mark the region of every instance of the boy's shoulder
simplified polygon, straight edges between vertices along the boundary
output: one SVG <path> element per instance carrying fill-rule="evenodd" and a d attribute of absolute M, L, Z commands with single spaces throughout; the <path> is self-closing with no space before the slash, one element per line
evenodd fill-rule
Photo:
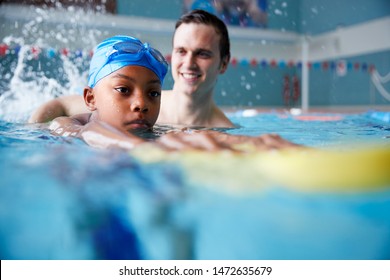
<path fill-rule="evenodd" d="M 77 114 L 70 117 L 71 118 L 74 120 L 78 121 L 81 125 L 84 125 L 90 121 L 92 113 L 84 113 L 80 114 Z"/>

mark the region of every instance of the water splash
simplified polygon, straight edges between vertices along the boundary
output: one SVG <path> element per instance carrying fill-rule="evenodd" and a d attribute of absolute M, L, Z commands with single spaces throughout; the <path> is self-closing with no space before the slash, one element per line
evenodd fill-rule
<path fill-rule="evenodd" d="M 0 96 L 0 119 L 7 121 L 18 122 L 25 122 L 34 109 L 44 102 L 59 96 L 78 92 L 86 82 L 86 71 L 85 67 L 81 69 L 77 62 L 73 61 L 68 57 L 62 55 L 55 59 L 45 58 L 35 58 L 31 51 L 32 46 L 28 45 L 22 45 L 16 58 L 15 68 L 10 71 L 11 74 L 7 88 L 3 90 Z M 79 61 L 78 63 L 84 63 Z"/>
<path fill-rule="evenodd" d="M 23 7 L 30 12 L 31 18 L 22 18 L 17 14 L 8 16 L 3 26 L 7 30 L 7 34 L 0 43 L 5 44 L 8 48 L 7 53 L 0 57 L 0 71 L 3 78 L 0 84 L 0 120 L 15 122 L 26 122 L 33 111 L 41 104 L 58 96 L 80 93 L 86 84 L 90 54 L 97 42 L 101 41 L 102 36 L 106 36 L 107 31 L 99 30 L 91 25 L 92 20 L 105 11 L 104 7 L 96 10 L 101 12 L 86 11 L 76 7 L 64 7 L 56 5 L 56 8 L 49 8 Z M 66 21 L 60 19 L 60 17 L 66 18 Z"/>

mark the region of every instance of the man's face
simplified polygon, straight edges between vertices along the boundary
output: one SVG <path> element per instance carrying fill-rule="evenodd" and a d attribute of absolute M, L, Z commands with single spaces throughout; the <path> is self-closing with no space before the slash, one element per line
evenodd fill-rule
<path fill-rule="evenodd" d="M 203 95 L 212 93 L 216 83 L 219 74 L 224 73 L 228 63 L 221 63 L 219 45 L 220 39 L 220 35 L 216 33 L 214 27 L 203 24 L 190 23 L 180 25 L 176 30 L 173 41 L 173 47 L 171 64 L 173 77 L 175 82 L 174 86 L 174 90 L 189 95 L 195 94 Z"/>

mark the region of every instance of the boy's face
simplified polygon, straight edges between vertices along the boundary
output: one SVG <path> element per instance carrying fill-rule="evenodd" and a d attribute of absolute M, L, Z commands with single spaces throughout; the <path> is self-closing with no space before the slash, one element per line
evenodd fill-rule
<path fill-rule="evenodd" d="M 175 82 L 174 88 L 188 95 L 196 93 L 211 93 L 215 86 L 219 74 L 224 73 L 227 67 L 227 62 L 221 62 L 219 46 L 220 36 L 215 30 L 213 26 L 202 24 L 191 23 L 180 25 L 175 32 L 173 40 L 173 47 L 171 64 L 173 77 Z"/>
<path fill-rule="evenodd" d="M 157 120 L 160 108 L 161 83 L 155 73 L 145 67 L 137 66 L 127 66 L 121 68 L 100 80 L 93 89 L 87 88 L 84 91 L 84 97 L 86 104 L 99 120 L 105 122 L 118 129 L 127 131 L 140 130 L 150 130 Z"/>

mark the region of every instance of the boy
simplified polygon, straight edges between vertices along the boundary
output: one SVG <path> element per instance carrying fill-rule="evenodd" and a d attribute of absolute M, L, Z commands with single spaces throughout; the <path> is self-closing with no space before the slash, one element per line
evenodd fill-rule
<path fill-rule="evenodd" d="M 83 97 L 86 106 L 91 113 L 81 114 L 70 117 L 60 117 L 53 120 L 49 127 L 55 134 L 66 136 L 74 136 L 79 137 L 92 146 L 103 147 L 115 146 L 125 148 L 131 148 L 146 141 L 133 134 L 134 133 L 151 130 L 158 117 L 160 106 L 161 87 L 167 71 L 167 63 L 160 52 L 150 47 L 147 43 L 143 44 L 136 38 L 124 36 L 115 36 L 105 40 L 97 46 L 91 60 L 87 87 L 85 87 Z"/>

